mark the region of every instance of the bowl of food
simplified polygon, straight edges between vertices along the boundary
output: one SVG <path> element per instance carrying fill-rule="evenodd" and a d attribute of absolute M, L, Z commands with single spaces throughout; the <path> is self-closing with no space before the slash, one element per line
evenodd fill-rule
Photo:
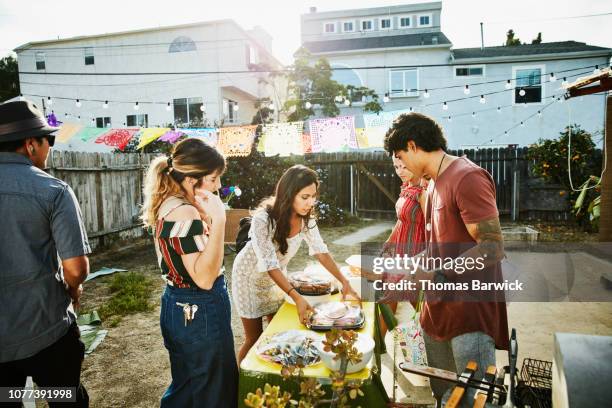
<path fill-rule="evenodd" d="M 349 302 L 333 301 L 319 304 L 313 307 L 314 311 L 307 325 L 311 330 L 326 331 L 333 328 L 342 329 L 350 329 L 352 330 L 361 328 L 365 322 L 365 317 L 360 305 L 352 304 Z"/>
<path fill-rule="evenodd" d="M 289 274 L 287 277 L 289 282 L 304 299 L 312 306 L 327 302 L 331 300 L 332 292 L 332 280 L 328 277 L 323 276 L 302 271 Z M 290 304 L 295 304 L 292 298 L 286 293 L 285 298 Z"/>
<path fill-rule="evenodd" d="M 375 343 L 371 337 L 359 332 L 355 345 L 357 349 L 362 355 L 361 361 L 357 363 L 349 363 L 347 367 L 347 374 L 358 372 L 365 368 L 371 359 L 373 355 Z M 329 369 L 333 371 L 338 371 L 340 368 L 340 359 L 334 361 L 335 354 L 330 351 L 325 351 L 323 343 L 323 339 L 315 342 L 314 345 L 317 349 L 322 363 Z"/>

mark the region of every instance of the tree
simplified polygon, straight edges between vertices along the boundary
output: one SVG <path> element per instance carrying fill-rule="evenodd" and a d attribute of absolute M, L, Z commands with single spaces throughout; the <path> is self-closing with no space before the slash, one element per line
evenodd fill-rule
<path fill-rule="evenodd" d="M 542 42 L 542 34 L 543 33 L 539 32 L 537 37 L 536 38 L 532 40 L 531 44 L 541 44 Z"/>
<path fill-rule="evenodd" d="M 337 116 L 340 112 L 338 103 L 345 103 L 348 99 L 350 107 L 355 100 L 365 100 L 364 111 L 379 112 L 383 110 L 379 102 L 378 95 L 372 90 L 366 87 L 346 86 L 332 79 L 332 69 L 327 59 L 321 57 L 311 66 L 311 55 L 303 48 L 296 53 L 296 58 L 287 75 L 289 99 L 284 104 L 285 111 L 290 112 L 287 117 L 287 121 L 304 121 L 315 114 L 314 107 L 318 104 L 324 116 L 331 117 Z"/>
<path fill-rule="evenodd" d="M 0 102 L 10 99 L 20 94 L 19 79 L 18 67 L 17 60 L 12 56 L 8 56 L 0 60 Z"/>
<path fill-rule="evenodd" d="M 515 34 L 513 30 L 511 28 L 507 33 L 507 37 L 506 41 L 505 46 L 514 46 L 521 45 L 521 42 L 519 38 L 515 38 Z"/>

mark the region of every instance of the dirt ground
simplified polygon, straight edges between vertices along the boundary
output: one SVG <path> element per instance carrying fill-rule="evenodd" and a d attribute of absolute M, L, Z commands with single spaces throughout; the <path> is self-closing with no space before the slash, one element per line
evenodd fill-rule
<path fill-rule="evenodd" d="M 170 382 L 170 372 L 168 356 L 163 344 L 159 324 L 160 298 L 165 283 L 160 279 L 152 244 L 146 240 L 132 243 L 130 248 L 121 251 L 113 250 L 100 253 L 91 258 L 92 272 L 104 266 L 120 268 L 144 274 L 152 278 L 150 298 L 154 304 L 154 311 L 126 316 L 114 327 L 110 327 L 110 320 L 101 323 L 108 331 L 108 335 L 98 348 L 84 360 L 82 379 L 89 393 L 92 407 L 157 407 L 164 391 Z M 557 331 L 612 335 L 612 304 L 574 303 L 554 304 L 514 304 L 509 307 L 510 326 L 518 329 L 521 342 L 521 355 L 551 360 L 553 348 L 552 333 Z M 86 310 L 98 308 L 111 296 L 108 286 L 111 276 L 104 276 L 86 283 L 82 303 Z M 359 251 L 359 246 L 351 247 L 332 245 L 332 241 L 364 226 L 367 222 L 332 229 L 323 229 L 322 234 L 336 260 L 340 263 L 350 255 Z M 303 246 L 302 250 L 290 265 L 289 270 L 298 270 L 314 260 L 309 259 Z M 243 331 L 239 317 L 234 314 L 232 318 L 236 349 L 243 343 Z M 234 255 L 230 253 L 226 257 L 227 278 L 231 281 L 231 267 Z M 500 363 L 504 360 L 504 354 L 499 353 Z"/>

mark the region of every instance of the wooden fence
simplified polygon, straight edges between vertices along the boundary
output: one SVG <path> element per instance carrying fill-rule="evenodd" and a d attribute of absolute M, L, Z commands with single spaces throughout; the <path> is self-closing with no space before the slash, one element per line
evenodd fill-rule
<path fill-rule="evenodd" d="M 128 239 L 141 236 L 145 233 L 138 219 L 142 197 L 142 187 L 144 171 L 155 155 L 149 154 L 127 154 L 93 153 L 62 151 L 52 151 L 47 162 L 47 171 L 52 175 L 68 183 L 74 191 L 78 199 L 90 241 L 93 247 L 106 244 L 113 239 Z"/>
<path fill-rule="evenodd" d="M 75 192 L 80 205 L 89 238 L 93 246 L 103 245 L 117 239 L 131 239 L 145 234 L 138 217 L 142 200 L 142 188 L 145 170 L 156 154 L 123 154 L 52 151 L 48 161 L 47 171 L 52 175 L 68 183 Z M 327 173 L 327 181 L 323 188 L 335 198 L 339 206 L 361 217 L 390 218 L 395 217 L 394 205 L 399 193 L 400 181 L 394 172 L 390 159 L 385 152 L 351 152 L 345 153 L 310 154 L 305 156 L 305 163 L 314 168 L 324 169 Z M 564 220 L 569 218 L 566 202 L 559 194 L 561 187 L 541 184 L 532 185 L 529 175 L 529 164 L 526 156 L 527 148 L 514 149 L 491 149 L 450 151 L 455 155 L 466 155 L 473 161 L 490 172 L 496 184 L 498 209 L 503 218 L 526 219 Z"/>
<path fill-rule="evenodd" d="M 398 196 L 401 182 L 394 172 L 390 157 L 384 152 L 349 152 L 340 153 L 311 154 L 306 157 L 307 164 L 315 168 L 322 168 L 328 175 L 325 191 L 332 193 L 337 199 L 337 204 L 359 216 L 378 218 L 392 218 L 396 215 L 394 205 Z M 558 194 L 562 187 L 557 185 L 532 185 L 534 179 L 530 178 L 529 163 L 527 156 L 527 148 L 503 148 L 497 149 L 463 150 L 452 150 L 448 153 L 459 156 L 464 155 L 488 171 L 494 179 L 497 195 L 497 205 L 502 218 L 516 220 L 522 219 L 565 220 L 569 218 L 565 198 Z"/>

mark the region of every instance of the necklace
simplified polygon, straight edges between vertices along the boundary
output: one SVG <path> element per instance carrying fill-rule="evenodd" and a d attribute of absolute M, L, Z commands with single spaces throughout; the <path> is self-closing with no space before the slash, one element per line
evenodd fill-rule
<path fill-rule="evenodd" d="M 436 180 L 438 179 L 441 168 L 441 167 L 446 156 L 446 154 L 445 152 L 440 162 L 436 176 Z"/>

